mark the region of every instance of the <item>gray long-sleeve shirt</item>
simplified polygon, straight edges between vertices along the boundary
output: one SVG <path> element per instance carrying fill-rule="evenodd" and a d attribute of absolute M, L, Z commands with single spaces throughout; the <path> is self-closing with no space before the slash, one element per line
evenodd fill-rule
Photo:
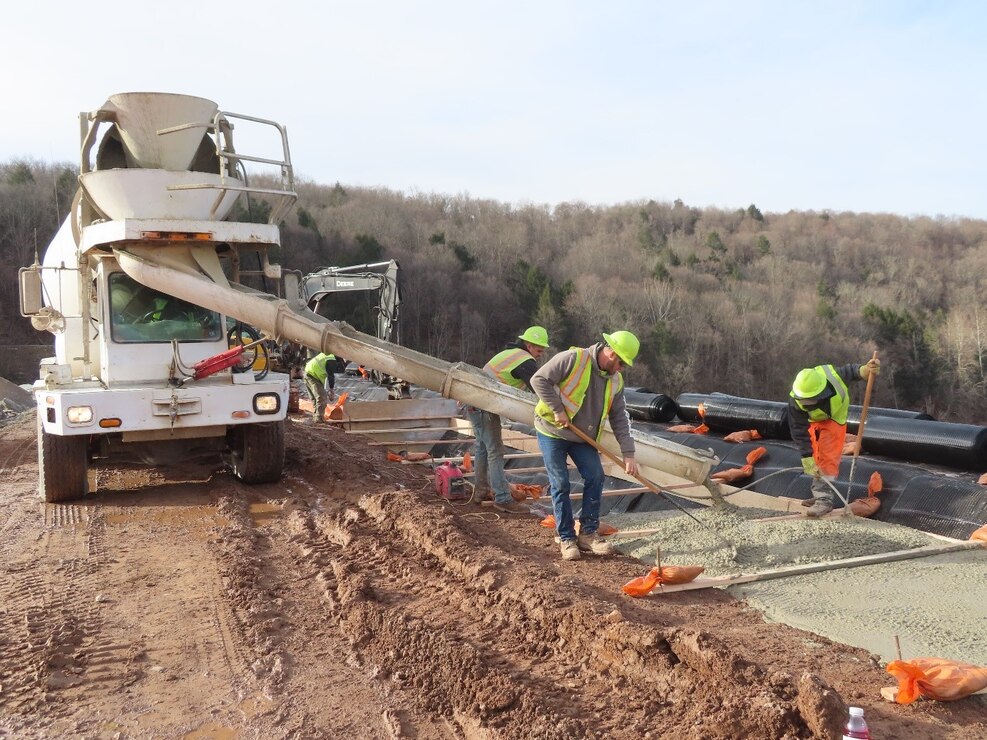
<path fill-rule="evenodd" d="M 600 368 L 598 361 L 599 352 L 605 346 L 602 342 L 586 349 L 591 353 L 591 373 L 589 385 L 581 407 L 570 421 L 591 438 L 596 438 L 603 413 L 607 378 L 613 379 L 613 387 L 616 391 L 617 374 L 611 376 Z M 566 412 L 558 388 L 576 365 L 576 350 L 567 350 L 556 355 L 535 372 L 531 379 L 531 385 L 537 396 L 555 412 Z M 630 422 L 625 403 L 623 389 L 618 393 L 614 393 L 608 419 L 623 456 L 630 457 L 635 453 L 634 442 L 630 432 Z M 582 441 L 575 433 L 550 423 L 536 415 L 534 427 L 544 433 L 576 442 Z"/>

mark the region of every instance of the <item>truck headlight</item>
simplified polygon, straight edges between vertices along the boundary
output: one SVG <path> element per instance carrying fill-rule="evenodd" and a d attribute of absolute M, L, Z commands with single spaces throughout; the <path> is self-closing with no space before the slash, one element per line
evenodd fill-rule
<path fill-rule="evenodd" d="M 280 409 L 280 395 L 272 393 L 256 394 L 253 400 L 254 412 L 259 415 L 267 415 L 277 413 Z"/>
<path fill-rule="evenodd" d="M 87 406 L 71 406 L 66 409 L 66 418 L 69 423 L 76 424 L 88 424 L 92 422 L 93 418 L 93 411 L 91 407 Z"/>

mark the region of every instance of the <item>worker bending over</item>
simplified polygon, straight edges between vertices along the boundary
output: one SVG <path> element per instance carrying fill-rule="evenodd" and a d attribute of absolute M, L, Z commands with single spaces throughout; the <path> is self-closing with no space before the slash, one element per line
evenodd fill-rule
<path fill-rule="evenodd" d="M 332 354 L 320 353 L 307 362 L 305 366 L 305 383 L 313 403 L 313 418 L 316 423 L 325 422 L 324 415 L 327 404 L 335 398 L 334 389 L 334 381 L 336 357 Z"/>
<path fill-rule="evenodd" d="M 478 503 L 489 498 L 492 490 L 495 508 L 506 513 L 528 513 L 530 509 L 512 498 L 505 473 L 504 449 L 500 416 L 468 405 L 465 410 L 473 428 L 475 443 L 473 450 L 474 482 L 475 488 L 474 500 Z M 540 326 L 531 326 L 505 349 L 489 359 L 483 370 L 503 383 L 519 389 L 532 390 L 530 381 L 537 368 L 537 361 L 549 345 L 547 330 Z"/>
<path fill-rule="evenodd" d="M 790 431 L 793 440 L 799 445 L 804 473 L 813 477 L 811 488 L 814 497 L 806 515 L 812 517 L 821 517 L 833 510 L 833 483 L 837 477 L 846 434 L 846 425 L 850 403 L 848 384 L 866 378 L 872 373 L 877 376 L 880 370 L 880 361 L 874 358 L 864 364 L 824 365 L 803 369 L 797 374 L 790 393 L 788 412 Z"/>
<path fill-rule="evenodd" d="M 575 426 L 592 439 L 599 440 L 604 426 L 608 420 L 621 449 L 626 473 L 635 477 L 638 472 L 629 418 L 625 408 L 622 368 L 631 366 L 639 351 L 640 342 L 630 331 L 618 331 L 602 335 L 605 341 L 586 348 L 574 348 L 556 355 L 533 375 L 531 385 L 539 399 L 535 411 L 535 426 L 549 481 L 555 519 L 563 560 L 578 560 L 581 550 L 603 555 L 613 553 L 612 545 L 597 534 L 604 473 L 598 450 L 592 445 L 583 441 L 566 427 Z M 572 459 L 583 480 L 583 495 L 578 538 L 575 531 L 567 457 Z"/>

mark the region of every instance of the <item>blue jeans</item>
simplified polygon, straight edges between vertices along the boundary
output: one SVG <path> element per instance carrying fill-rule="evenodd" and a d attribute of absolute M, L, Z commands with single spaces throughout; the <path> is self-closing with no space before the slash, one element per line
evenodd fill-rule
<path fill-rule="evenodd" d="M 489 482 L 496 503 L 507 504 L 513 501 L 504 470 L 504 449 L 502 438 L 501 420 L 499 416 L 476 408 L 469 408 L 467 415 L 472 425 L 475 439 L 473 450 L 474 485 L 480 490 Z"/>
<path fill-rule="evenodd" d="M 538 432 L 537 437 L 539 448 L 542 453 L 549 481 L 557 532 L 562 541 L 576 539 L 573 510 L 570 498 L 570 484 L 567 458 L 571 458 L 583 480 L 583 497 L 580 515 L 580 534 L 590 535 L 598 531 L 604 472 L 599 452 L 587 443 L 551 437 Z"/>

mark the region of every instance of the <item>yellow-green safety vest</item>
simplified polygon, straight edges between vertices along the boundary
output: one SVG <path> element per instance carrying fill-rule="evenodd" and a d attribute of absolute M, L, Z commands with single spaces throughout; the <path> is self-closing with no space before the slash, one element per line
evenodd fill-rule
<path fill-rule="evenodd" d="M 335 361 L 335 356 L 331 354 L 320 353 L 307 362 L 304 369 L 305 373 L 314 377 L 319 381 L 324 383 L 327 379 L 327 365 L 328 361 Z"/>
<path fill-rule="evenodd" d="M 840 424 L 846 424 L 848 416 L 849 405 L 849 390 L 847 386 L 836 372 L 833 365 L 822 365 L 821 368 L 824 372 L 828 380 L 836 390 L 836 395 L 830 402 L 830 410 L 829 414 L 817 406 L 805 408 L 797 397 L 795 401 L 799 408 L 807 413 L 810 421 L 817 422 L 832 419 Z"/>
<path fill-rule="evenodd" d="M 498 379 L 502 383 L 521 389 L 527 388 L 524 381 L 512 375 L 512 371 L 528 360 L 534 360 L 533 356 L 526 351 L 519 348 L 508 348 L 491 358 L 483 368 L 484 371 Z"/>
<path fill-rule="evenodd" d="M 580 348 L 573 348 L 576 354 L 576 361 L 572 370 L 559 385 L 559 393 L 568 416 L 571 420 L 580 409 L 594 371 L 592 361 L 592 349 Z M 613 401 L 613 375 L 607 378 L 602 415 L 597 428 L 596 440 L 599 441 Z M 535 409 L 536 414 L 551 424 L 555 423 L 555 414 L 546 402 L 539 400 Z M 622 374 L 617 373 L 616 393 L 620 393 L 624 386 Z"/>

